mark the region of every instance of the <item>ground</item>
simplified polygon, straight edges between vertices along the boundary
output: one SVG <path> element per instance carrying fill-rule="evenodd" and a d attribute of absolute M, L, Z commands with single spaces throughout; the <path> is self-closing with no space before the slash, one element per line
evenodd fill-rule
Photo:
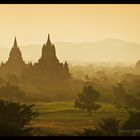
<path fill-rule="evenodd" d="M 64 133 L 70 135 L 74 135 L 74 132 L 79 131 L 83 131 L 83 128 L 93 128 L 98 125 L 98 122 L 101 118 L 106 117 L 114 116 L 116 118 L 120 119 L 122 122 L 127 119 L 128 115 L 128 112 L 123 109 L 115 109 L 117 108 L 113 105 L 105 103 L 100 103 L 102 107 L 97 111 L 93 111 L 93 113 L 92 117 L 89 117 L 87 112 L 77 109 L 75 109 L 74 104 L 74 102 L 70 101 L 68 102 L 61 102 L 41 103 L 36 103 L 36 105 L 34 108 L 34 110 L 38 111 L 40 114 L 37 118 L 32 121 L 32 127 L 36 128 L 34 132 L 34 135 L 47 135 L 47 134 L 51 135 L 55 135 L 55 133 Z"/>

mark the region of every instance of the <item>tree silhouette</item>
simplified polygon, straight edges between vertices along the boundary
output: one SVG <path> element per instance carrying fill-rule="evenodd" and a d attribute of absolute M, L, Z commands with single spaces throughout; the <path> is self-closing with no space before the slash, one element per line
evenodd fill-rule
<path fill-rule="evenodd" d="M 140 130 L 140 112 L 129 111 L 129 115 L 130 115 L 126 122 L 123 124 L 123 129 L 132 130 Z"/>
<path fill-rule="evenodd" d="M 95 104 L 95 101 L 97 101 L 100 95 L 98 91 L 97 91 L 91 86 L 85 86 L 83 89 L 82 93 L 79 93 L 76 99 L 75 103 L 75 107 L 83 110 L 87 110 L 89 114 L 89 116 L 91 116 L 92 110 L 96 110 L 100 108 L 100 105 L 99 104 Z"/>
<path fill-rule="evenodd" d="M 118 83 L 116 87 L 115 85 L 113 88 L 115 94 L 114 94 L 117 99 L 118 99 L 120 100 L 116 100 L 116 107 L 121 108 L 121 107 L 129 109 L 133 109 L 131 110 L 135 109 L 139 109 L 140 107 L 140 99 L 138 95 L 140 93 L 137 93 L 137 96 L 135 96 L 132 94 L 126 92 L 122 84 Z"/>
<path fill-rule="evenodd" d="M 77 135 L 86 136 L 117 136 L 119 135 L 120 125 L 119 126 L 120 122 L 120 121 L 115 118 L 111 117 L 109 118 L 102 118 L 99 122 L 97 127 L 93 129 L 91 128 L 86 128 L 85 127 L 84 132 L 80 133 L 82 132 L 77 132 Z"/>
<path fill-rule="evenodd" d="M 103 135 L 110 136 L 117 136 L 118 135 L 119 125 L 120 121 L 115 118 L 111 117 L 109 118 L 104 118 L 99 122 L 99 126 L 98 130 L 101 130 L 99 131 L 103 133 Z"/>
<path fill-rule="evenodd" d="M 116 107 L 121 108 L 123 105 L 124 107 L 124 97 L 126 93 L 126 92 L 122 84 L 121 83 L 117 83 L 117 85 L 112 87 L 114 92 L 114 96 L 117 98 L 119 98 L 119 100 L 115 100 L 116 104 Z"/>
<path fill-rule="evenodd" d="M 32 119 L 38 116 L 38 113 L 34 111 L 32 111 L 32 107 L 35 105 L 30 104 L 32 105 L 21 104 L 19 103 L 6 101 L 0 100 L 0 136 L 27 136 L 31 135 L 31 131 L 32 129 L 29 125 Z"/>

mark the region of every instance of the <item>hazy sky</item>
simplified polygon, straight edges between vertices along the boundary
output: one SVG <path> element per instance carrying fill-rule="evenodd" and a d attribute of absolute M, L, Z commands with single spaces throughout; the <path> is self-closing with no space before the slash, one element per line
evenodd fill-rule
<path fill-rule="evenodd" d="M 140 4 L 111 5 L 113 4 L 108 5 L 108 4 L 103 5 L 99 4 L 56 4 L 10 4 L 12 5 L 4 4 L 0 4 L 0 47 L 11 47 L 15 34 L 17 37 L 18 43 L 19 45 L 34 44 L 40 44 L 44 43 L 47 39 L 47 35 L 48 31 L 51 35 L 52 42 L 60 41 L 71 42 L 93 42 L 109 38 L 113 38 L 120 39 L 132 42 L 140 43 Z"/>

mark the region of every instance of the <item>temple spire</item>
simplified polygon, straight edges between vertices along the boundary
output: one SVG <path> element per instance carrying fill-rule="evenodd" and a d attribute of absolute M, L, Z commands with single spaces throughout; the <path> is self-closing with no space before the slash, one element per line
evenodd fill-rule
<path fill-rule="evenodd" d="M 47 44 L 51 44 L 50 38 L 50 34 L 48 32 L 48 37 Z"/>
<path fill-rule="evenodd" d="M 14 46 L 14 47 L 18 47 L 17 44 L 16 36 L 15 35 Z"/>
<path fill-rule="evenodd" d="M 69 69 L 67 61 L 65 59 L 64 67 L 67 72 L 69 72 Z"/>
<path fill-rule="evenodd" d="M 68 68 L 68 64 L 66 60 L 65 59 L 64 67 L 67 68 Z"/>

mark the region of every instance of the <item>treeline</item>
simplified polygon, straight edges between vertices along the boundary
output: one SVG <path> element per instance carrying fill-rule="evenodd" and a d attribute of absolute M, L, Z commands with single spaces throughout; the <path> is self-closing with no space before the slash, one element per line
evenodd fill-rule
<path fill-rule="evenodd" d="M 0 77 L 0 87 L 5 86 L 7 82 L 11 84 L 9 85 L 13 85 L 18 87 L 23 91 L 24 91 L 30 100 L 35 101 L 40 101 L 44 102 L 49 101 L 65 101 L 74 100 L 77 94 L 83 86 L 84 87 L 88 82 L 88 84 L 93 86 L 94 88 L 100 92 L 100 97 L 99 101 L 103 102 L 114 103 L 116 99 L 116 92 L 114 88 L 120 84 L 122 85 L 126 93 L 130 95 L 135 96 L 134 99 L 138 98 L 138 96 L 137 96 L 140 92 L 140 75 L 136 75 L 133 70 L 134 70 L 134 68 L 130 66 L 120 65 L 106 65 L 97 66 L 95 65 L 89 65 L 85 66 L 70 66 L 70 71 L 72 74 L 72 78 L 67 82 L 56 84 L 51 84 L 51 86 L 46 86 L 48 85 L 47 83 L 43 84 L 40 85 L 40 84 L 39 80 L 30 79 L 34 84 L 30 84 L 23 79 L 26 77 L 17 77 L 19 76 L 9 74 L 7 77 Z M 130 97 L 125 97 L 128 98 Z"/>

